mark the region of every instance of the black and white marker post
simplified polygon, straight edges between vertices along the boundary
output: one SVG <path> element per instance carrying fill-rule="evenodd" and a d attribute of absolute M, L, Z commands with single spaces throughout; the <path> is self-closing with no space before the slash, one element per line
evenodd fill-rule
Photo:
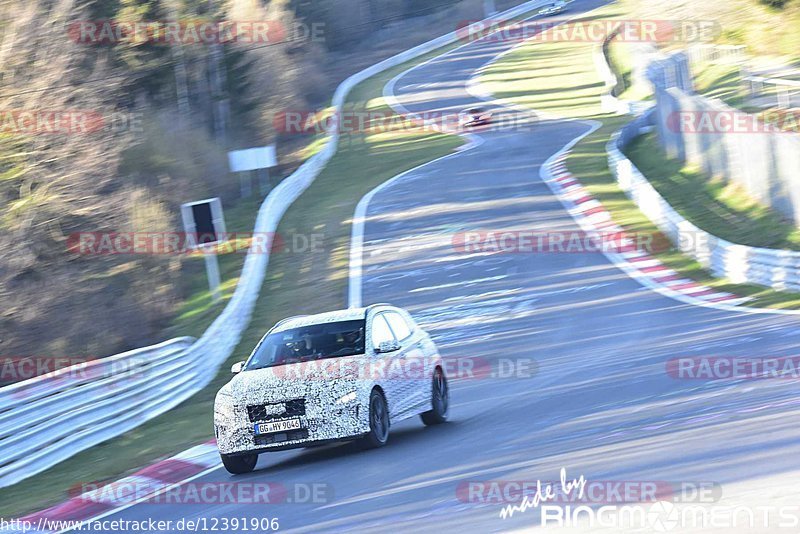
<path fill-rule="evenodd" d="M 182 204 L 181 213 L 188 246 L 193 249 L 202 251 L 205 262 L 210 292 L 214 302 L 219 302 L 221 297 L 219 289 L 220 283 L 220 273 L 216 247 L 226 240 L 226 230 L 221 202 L 219 198 L 213 198 L 194 202 Z"/>

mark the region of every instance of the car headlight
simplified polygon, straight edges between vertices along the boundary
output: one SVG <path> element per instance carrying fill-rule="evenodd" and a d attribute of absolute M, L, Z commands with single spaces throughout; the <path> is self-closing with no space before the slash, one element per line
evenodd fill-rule
<path fill-rule="evenodd" d="M 219 395 L 215 401 L 214 410 L 215 414 L 221 418 L 226 419 L 230 419 L 234 417 L 235 413 L 235 408 L 232 396 Z"/>
<path fill-rule="evenodd" d="M 336 402 L 338 404 L 346 404 L 356 400 L 357 396 L 357 391 L 353 391 L 339 398 Z"/>

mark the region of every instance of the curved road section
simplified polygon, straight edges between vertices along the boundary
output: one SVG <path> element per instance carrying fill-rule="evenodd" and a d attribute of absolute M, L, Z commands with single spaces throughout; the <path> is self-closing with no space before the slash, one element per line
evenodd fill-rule
<path fill-rule="evenodd" d="M 584 476 L 592 489 L 589 502 L 597 506 L 631 500 L 688 500 L 680 487 L 704 489 L 706 502 L 720 503 L 754 479 L 770 479 L 771 489 L 791 488 L 800 467 L 797 380 L 711 380 L 675 374 L 675 358 L 792 356 L 800 338 L 795 315 L 742 313 L 681 303 L 639 285 L 597 252 L 476 254 L 459 246 L 458 233 L 471 230 L 554 232 L 581 232 L 539 175 L 541 164 L 591 128 L 580 121 L 544 120 L 483 131 L 474 147 L 418 168 L 381 187 L 365 204 L 360 276 L 363 303 L 388 302 L 407 308 L 434 335 L 444 356 L 451 359 L 451 423 L 427 429 L 416 419 L 394 426 L 387 447 L 362 453 L 351 444 L 263 455 L 255 474 L 232 478 L 220 468 L 190 482 L 198 487 L 232 482 L 242 487 L 273 489 L 273 504 L 249 504 L 242 494 L 233 502 L 195 504 L 189 499 L 135 505 L 105 519 L 202 520 L 279 518 L 281 530 L 304 532 L 453 532 L 493 532 L 540 526 L 540 509 L 534 507 L 502 519 L 505 504 L 519 504 L 519 488 L 559 480 L 562 468 L 570 479 Z M 413 112 L 457 112 L 478 102 L 466 89 L 473 73 L 513 44 L 476 41 L 404 73 L 390 87 L 399 105 Z M 570 15 L 598 7 L 602 2 L 575 1 Z"/>

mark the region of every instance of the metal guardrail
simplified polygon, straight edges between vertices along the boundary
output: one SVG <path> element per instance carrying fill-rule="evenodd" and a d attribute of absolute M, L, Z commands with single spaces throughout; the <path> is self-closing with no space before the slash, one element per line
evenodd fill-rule
<path fill-rule="evenodd" d="M 216 374 L 219 367 L 233 352 L 250 320 L 268 266 L 269 256 L 259 244 L 254 244 L 245 259 L 238 285 L 229 303 L 200 339 L 181 338 L 96 361 L 79 368 L 67 368 L 0 389 L 0 487 L 8 486 L 40 472 L 90 447 L 122 434 L 180 404 L 209 383 Z M 338 148 L 338 119 L 335 114 L 328 130 L 328 142 L 322 150 L 308 160 L 269 194 L 259 209 L 254 232 L 273 235 L 286 209 L 311 185 Z M 341 112 L 347 96 L 353 87 L 376 74 L 455 42 L 464 37 L 463 33 L 455 31 L 389 58 L 353 75 L 339 85 L 332 100 L 333 112 Z M 550 0 L 533 0 L 493 16 L 491 21 L 504 21 L 523 15 Z M 124 368 L 122 373 L 113 372 L 115 364 Z"/>
<path fill-rule="evenodd" d="M 733 282 L 755 284 L 781 290 L 800 291 L 800 252 L 776 249 L 761 248 L 732 243 L 702 230 L 683 217 L 663 198 L 644 176 L 622 152 L 625 146 L 642 133 L 650 129 L 654 110 L 650 110 L 630 123 L 612 137 L 607 146 L 609 167 L 614 175 L 619 186 L 649 219 L 670 239 L 674 246 L 697 261 L 716 276 L 727 278 Z"/>
<path fill-rule="evenodd" d="M 779 108 L 786 109 L 791 108 L 795 97 L 800 95 L 800 81 L 774 77 L 762 76 L 744 72 L 742 80 L 747 83 L 749 99 L 755 99 L 764 96 L 774 95 L 776 99 L 776 103 Z M 765 85 L 769 85 L 773 87 L 772 93 L 765 91 Z"/>
<path fill-rule="evenodd" d="M 735 65 L 742 64 L 746 59 L 746 47 L 743 45 L 702 44 L 694 44 L 685 49 L 693 63 L 707 62 L 715 64 L 731 64 Z"/>
<path fill-rule="evenodd" d="M 88 363 L 84 366 L 65 368 L 53 373 L 5 387 L 0 398 L 0 456 L 2 460 L 0 486 L 10 485 L 29 476 L 29 471 L 38 472 L 71 456 L 85 447 L 131 429 L 173 407 L 189 396 L 203 379 L 204 371 L 197 366 L 190 349 L 195 342 L 194 338 L 177 338 L 158 345 L 128 352 Z"/>

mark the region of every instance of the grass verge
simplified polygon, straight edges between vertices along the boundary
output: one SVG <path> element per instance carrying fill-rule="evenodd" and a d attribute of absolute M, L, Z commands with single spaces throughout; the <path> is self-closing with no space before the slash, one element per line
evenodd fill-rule
<path fill-rule="evenodd" d="M 699 169 L 685 166 L 679 161 L 669 158 L 660 148 L 656 135 L 651 133 L 636 139 L 626 150 L 626 154 L 664 198 L 683 216 L 707 232 L 732 242 L 757 247 L 800 250 L 800 230 L 792 222 L 784 220 L 778 213 L 756 202 L 739 186 L 719 180 L 713 180 Z"/>
<path fill-rule="evenodd" d="M 658 229 L 619 188 L 608 167 L 606 147 L 611 135 L 629 122 L 630 118 L 601 113 L 600 100 L 604 87 L 595 68 L 592 55 L 594 44 L 575 42 L 536 42 L 525 43 L 486 70 L 480 81 L 501 100 L 563 117 L 598 120 L 603 126 L 576 145 L 567 159 L 568 168 L 609 211 L 616 222 L 630 232 L 657 233 Z M 663 263 L 686 277 L 719 290 L 751 297 L 748 306 L 791 309 L 800 309 L 800 294 L 781 292 L 755 285 L 737 284 L 713 276 L 692 259 L 673 249 L 655 254 Z M 728 209 L 730 213 L 759 218 L 759 224 L 768 224 L 770 217 L 732 193 L 712 188 L 705 197 L 724 203 L 735 196 Z M 594 11 L 580 18 L 583 21 L 630 17 L 619 4 L 614 4 Z M 791 242 L 795 239 L 794 234 L 784 229 L 774 233 L 775 241 Z M 696 210 L 709 209 L 706 204 L 692 208 Z M 652 158 L 653 167 L 660 164 Z"/>
<path fill-rule="evenodd" d="M 69 460 L 20 483 L 0 490 L 0 517 L 14 517 L 68 499 L 70 488 L 85 483 L 115 480 L 144 465 L 179 452 L 213 437 L 211 413 L 216 392 L 230 377 L 228 370 L 233 362 L 244 359 L 264 332 L 277 321 L 287 316 L 337 309 L 346 305 L 351 219 L 357 203 L 364 194 L 393 176 L 452 151 L 462 143 L 459 137 L 405 130 L 342 139 L 338 153 L 312 185 L 287 211 L 277 229 L 286 244 L 298 239 L 300 245 L 273 256 L 250 324 L 237 348 L 210 385 L 176 408 L 125 434 L 76 455 Z M 413 64 L 442 53 L 443 49 L 405 65 L 389 70 L 362 83 L 352 91 L 347 104 L 356 109 L 380 111 L 387 107 L 381 95 L 386 81 Z M 218 313 L 220 304 L 212 305 L 208 294 L 198 289 L 197 301 L 187 307 L 181 319 L 183 325 L 199 333 Z M 245 204 L 227 213 L 230 228 L 251 231 L 256 207 Z M 221 268 L 226 274 L 225 295 L 228 299 L 234 287 L 242 254 L 222 259 Z M 314 235 L 319 246 L 303 246 Z M 205 284 L 204 276 L 199 274 L 195 284 Z"/>
<path fill-rule="evenodd" d="M 730 106 L 747 111 L 756 111 L 756 108 L 749 108 L 746 103 L 747 97 L 741 79 L 740 67 L 736 65 L 703 63 L 696 71 L 695 80 L 697 92 L 710 98 L 718 98 Z"/>

